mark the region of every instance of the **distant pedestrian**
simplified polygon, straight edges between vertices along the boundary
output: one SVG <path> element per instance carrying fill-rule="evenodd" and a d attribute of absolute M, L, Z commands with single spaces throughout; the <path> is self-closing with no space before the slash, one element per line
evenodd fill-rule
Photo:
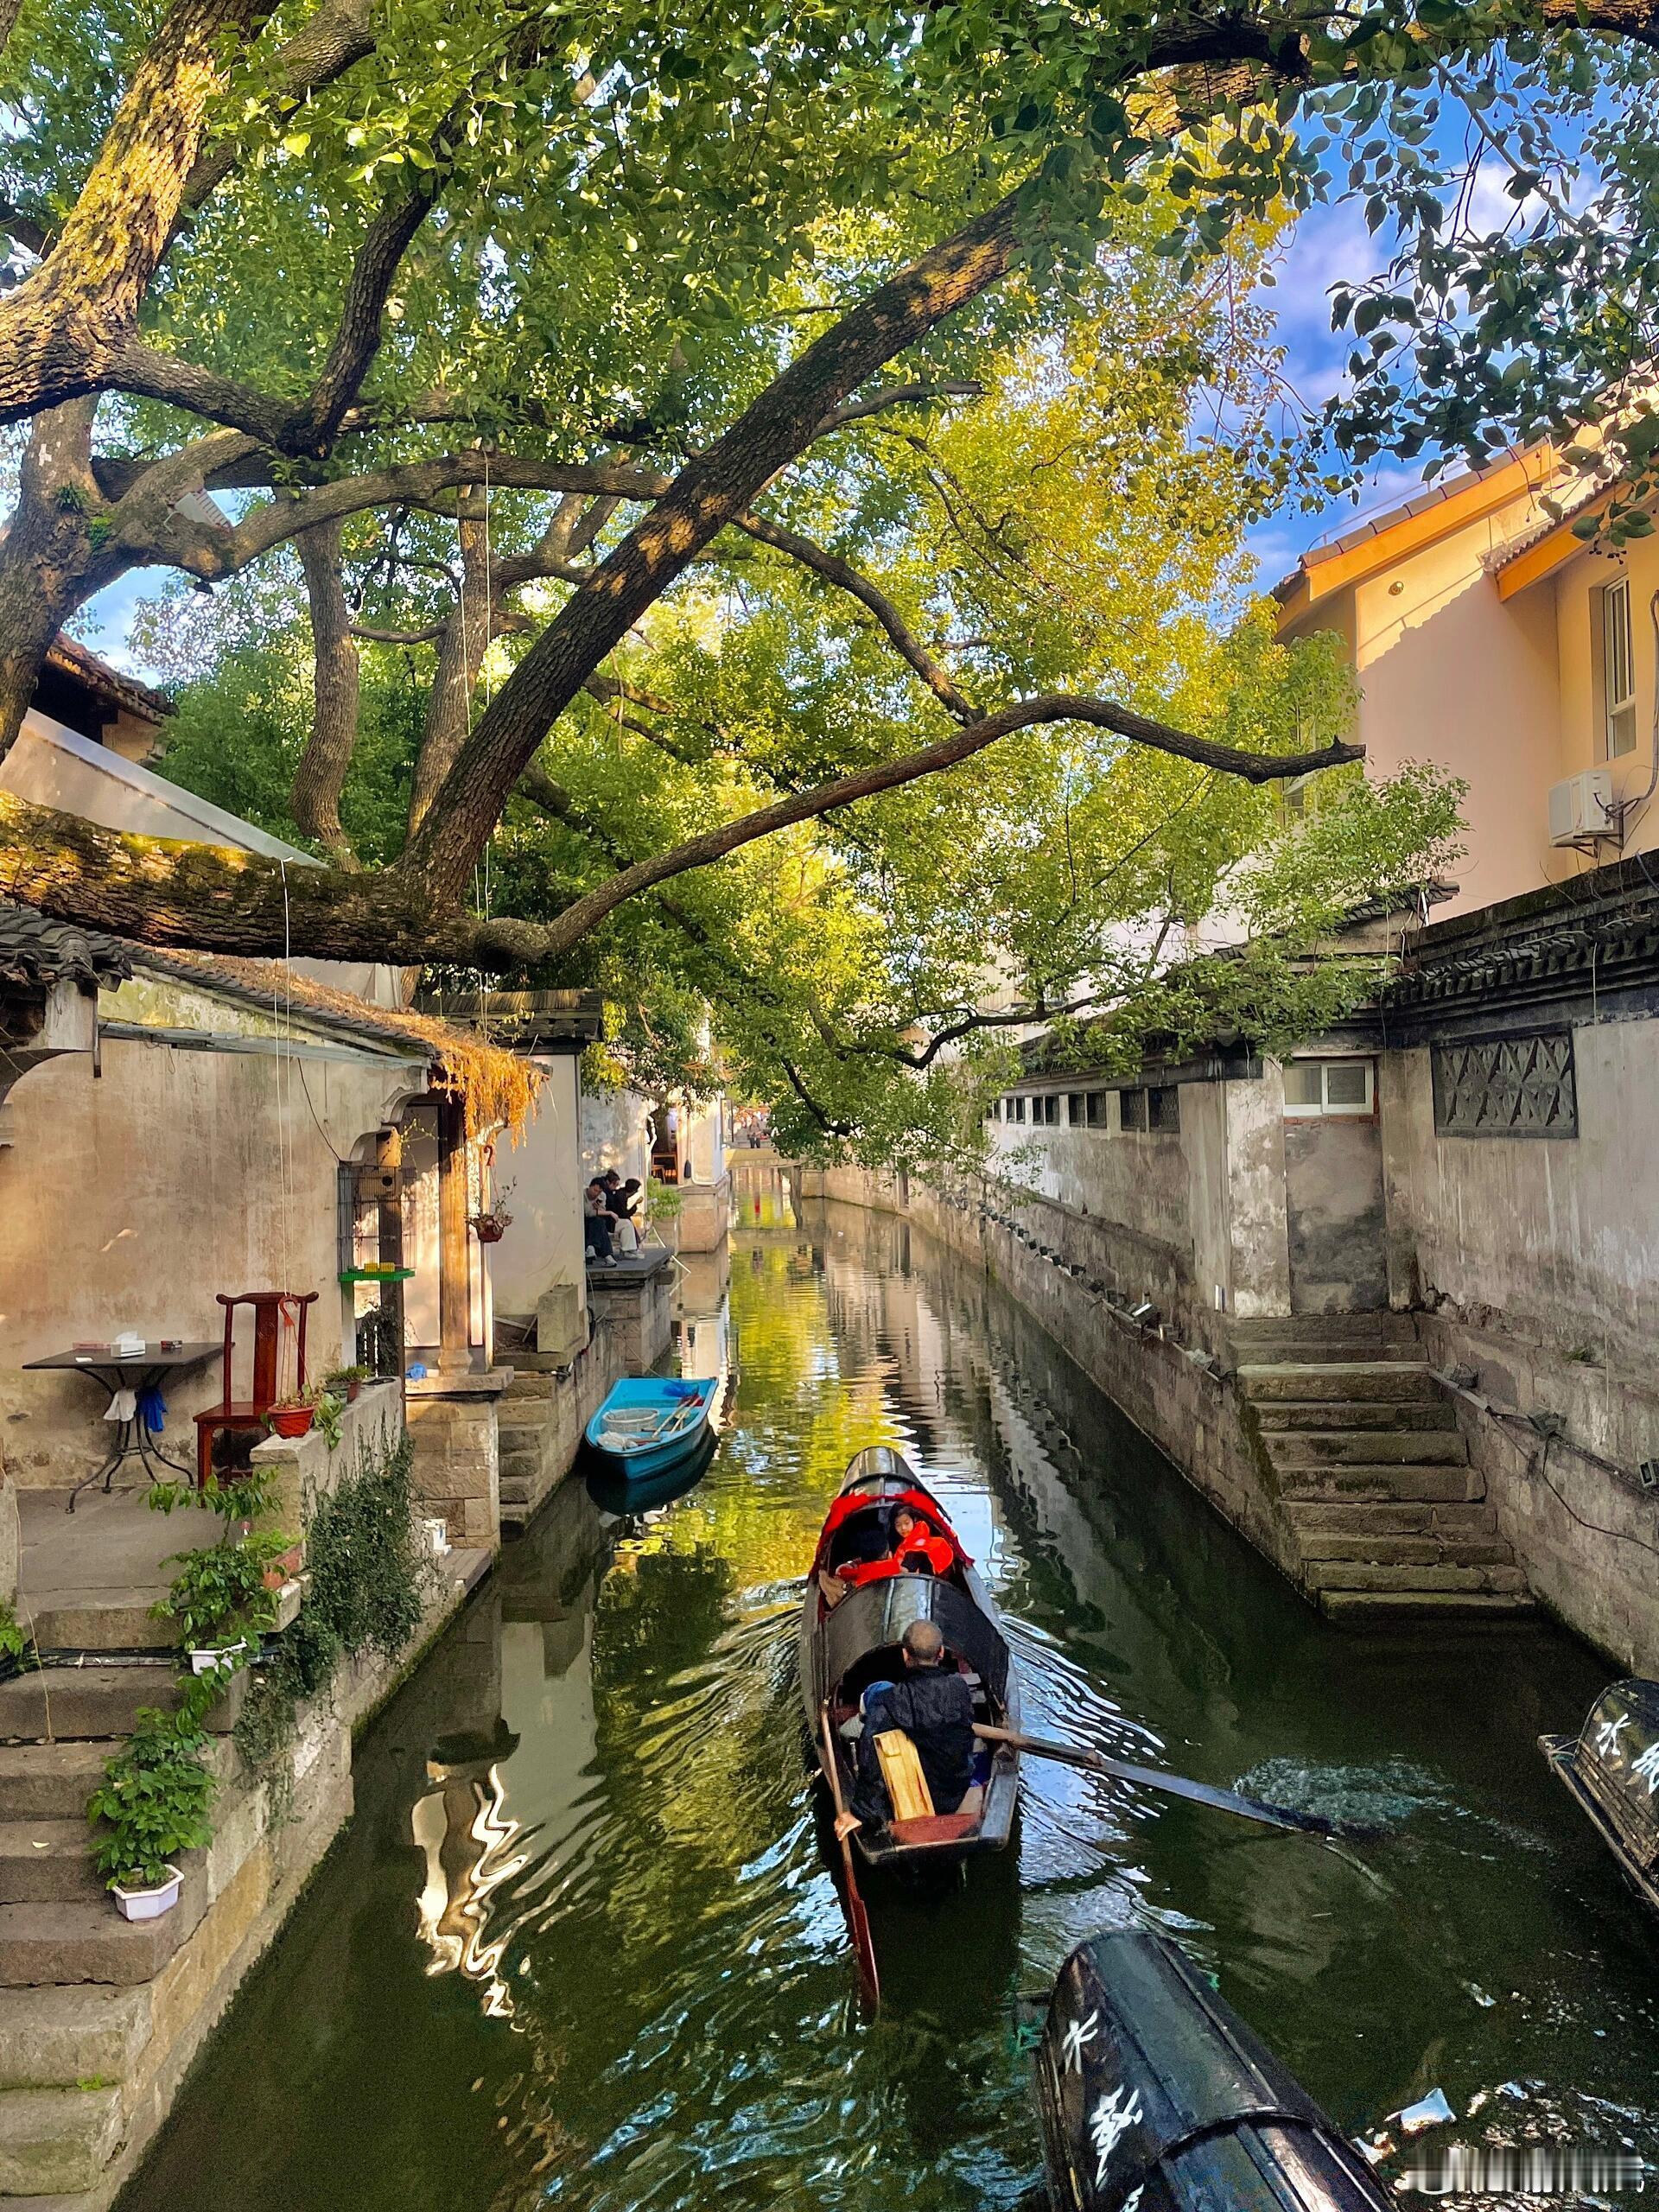
<path fill-rule="evenodd" d="M 613 1236 L 613 1219 L 607 1205 L 607 1195 L 602 1179 L 595 1177 L 588 1184 L 584 1202 L 584 1242 L 586 1254 L 604 1266 L 613 1267 L 616 1264 Z"/>

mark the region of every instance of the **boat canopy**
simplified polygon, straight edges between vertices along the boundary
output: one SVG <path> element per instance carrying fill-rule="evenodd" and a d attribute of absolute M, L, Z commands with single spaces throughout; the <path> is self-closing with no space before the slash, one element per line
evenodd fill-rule
<path fill-rule="evenodd" d="M 930 1618 L 938 1627 L 947 1646 L 979 1674 L 994 1701 L 1005 1702 L 1009 1665 L 1008 1649 L 995 1625 L 954 1583 L 931 1576 L 907 1575 L 868 1584 L 853 1590 L 827 1615 L 815 1645 L 815 1703 L 822 1704 L 861 1658 L 872 1651 L 896 1647 L 912 1622 Z"/>
<path fill-rule="evenodd" d="M 1611 1686 L 1593 1706 L 1579 1736 L 1573 1764 L 1578 1777 L 1603 1815 L 1637 1871 L 1650 1878 L 1659 1877 L 1659 1681 L 1632 1677 Z"/>

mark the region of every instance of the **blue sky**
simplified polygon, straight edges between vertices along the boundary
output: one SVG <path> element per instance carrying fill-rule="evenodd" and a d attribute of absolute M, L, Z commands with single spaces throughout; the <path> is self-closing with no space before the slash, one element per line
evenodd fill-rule
<path fill-rule="evenodd" d="M 1341 381 L 1349 340 L 1331 331 L 1329 289 L 1341 279 L 1357 280 L 1376 274 L 1384 257 L 1378 241 L 1368 232 L 1357 203 L 1317 208 L 1298 224 L 1277 273 L 1277 284 L 1262 296 L 1272 307 L 1287 353 L 1287 379 L 1301 400 L 1316 406 L 1330 396 Z M 1422 483 L 1421 469 L 1395 465 L 1378 469 L 1369 478 L 1358 498 L 1334 500 L 1319 512 L 1285 511 L 1257 525 L 1247 541 L 1257 563 L 1256 587 L 1264 590 L 1293 568 L 1300 553 L 1324 536 L 1349 528 L 1358 516 L 1406 498 Z M 140 572 L 124 579 L 92 601 L 87 612 L 98 627 L 78 622 L 75 628 L 102 654 L 136 675 L 151 673 L 130 647 L 129 627 L 136 601 L 156 593 L 162 582 L 160 571 Z"/>

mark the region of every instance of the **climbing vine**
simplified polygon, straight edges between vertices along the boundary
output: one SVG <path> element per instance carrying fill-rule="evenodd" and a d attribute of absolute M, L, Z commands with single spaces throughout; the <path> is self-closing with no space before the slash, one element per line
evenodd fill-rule
<path fill-rule="evenodd" d="M 378 1452 L 360 1443 L 357 1469 L 331 1492 L 315 1501 L 307 1520 L 308 1590 L 296 1616 L 253 1682 L 233 1734 L 237 1745 L 252 1767 L 263 1766 L 293 1741 L 300 1704 L 326 1694 L 341 1662 L 370 1653 L 391 1660 L 402 1651 L 421 1621 L 427 1565 L 414 1529 L 410 1480 L 413 1446 L 407 1434 L 394 1446 L 387 1446 L 383 1435 Z"/>

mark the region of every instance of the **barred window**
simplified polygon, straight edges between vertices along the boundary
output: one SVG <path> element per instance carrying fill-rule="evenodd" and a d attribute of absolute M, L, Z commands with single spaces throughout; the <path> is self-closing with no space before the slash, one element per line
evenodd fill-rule
<path fill-rule="evenodd" d="M 1148 1126 L 1154 1133 L 1178 1133 L 1179 1128 L 1179 1093 L 1177 1086 L 1151 1088 L 1147 1094 Z"/>
<path fill-rule="evenodd" d="M 1141 1133 L 1147 1130 L 1147 1093 L 1145 1089 L 1125 1089 L 1119 1093 L 1121 1128 L 1126 1132 Z"/>
<path fill-rule="evenodd" d="M 1084 1126 L 1085 1120 L 1085 1095 L 1081 1093 L 1067 1094 L 1067 1121 L 1069 1125 L 1075 1128 Z"/>
<path fill-rule="evenodd" d="M 1089 1128 L 1104 1130 L 1109 1127 L 1109 1093 L 1097 1090 L 1086 1094 L 1086 1121 Z"/>
<path fill-rule="evenodd" d="M 1579 1135 L 1572 1032 L 1563 1031 L 1490 1039 L 1433 1045 L 1431 1051 L 1435 1127 L 1438 1135 L 1574 1138 Z"/>

